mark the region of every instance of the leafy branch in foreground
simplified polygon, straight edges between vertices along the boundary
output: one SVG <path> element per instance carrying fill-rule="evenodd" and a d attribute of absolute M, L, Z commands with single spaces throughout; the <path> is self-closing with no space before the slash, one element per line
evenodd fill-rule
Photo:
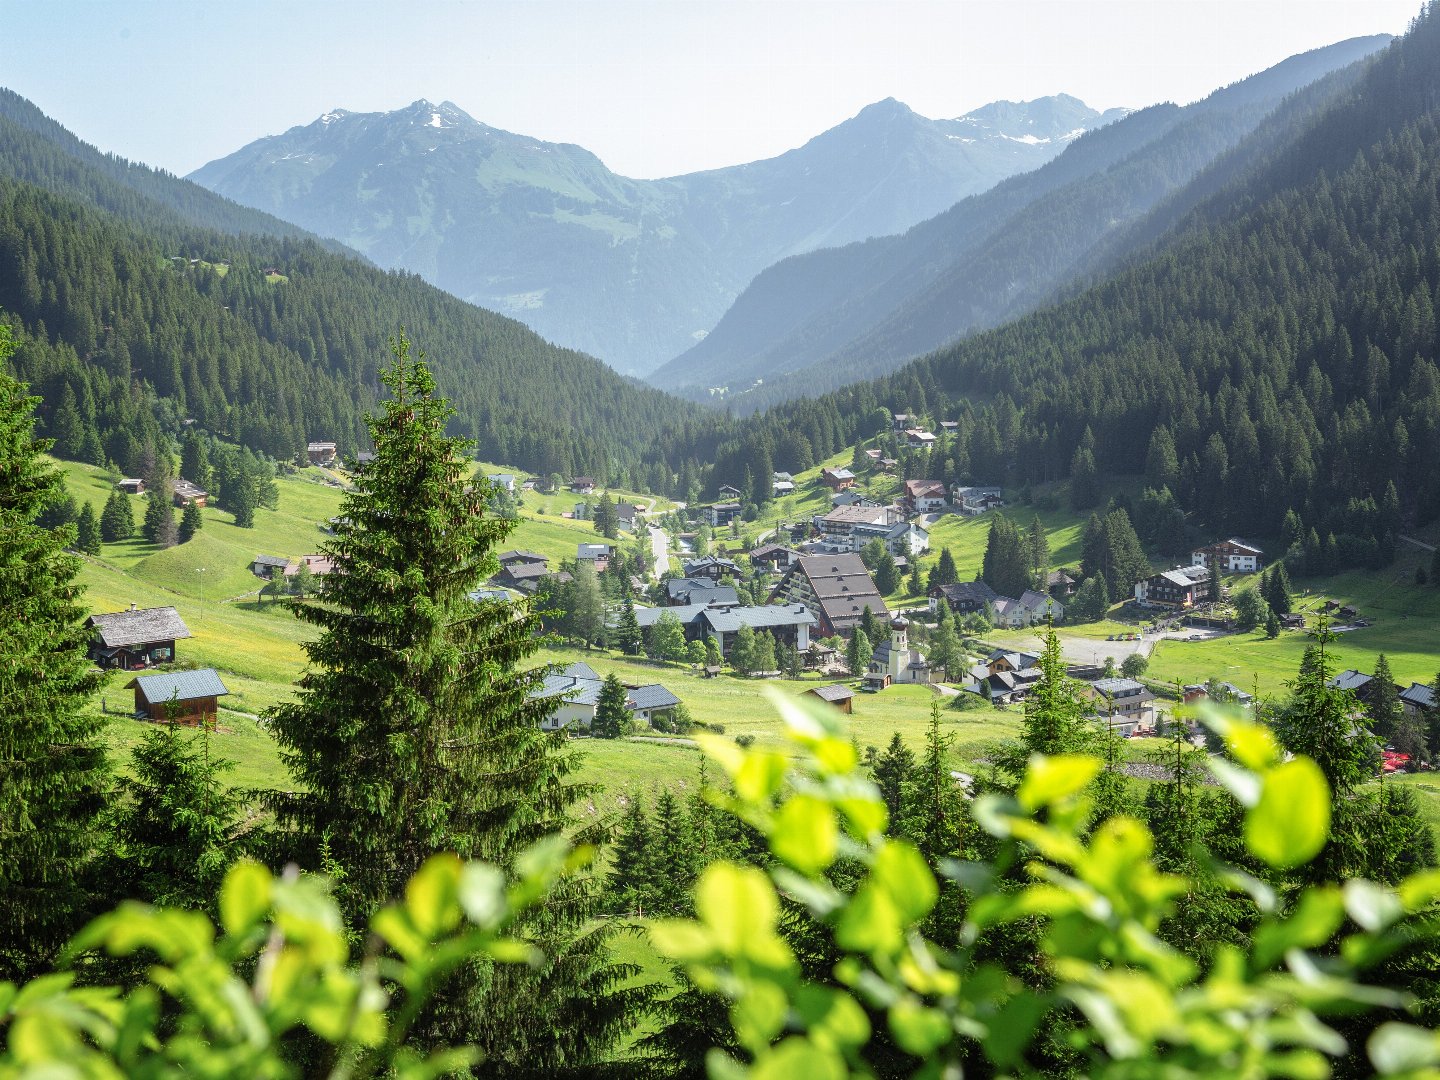
<path fill-rule="evenodd" d="M 1402 994 L 1360 983 L 1357 976 L 1427 930 L 1422 921 L 1440 895 L 1440 872 L 1423 872 L 1389 890 L 1364 880 L 1307 888 L 1286 900 L 1253 876 L 1212 862 L 1205 870 L 1261 909 L 1261 922 L 1248 948 L 1223 946 L 1207 969 L 1163 941 L 1156 930 L 1190 883 L 1154 866 L 1152 833 L 1133 817 L 1114 816 L 1087 835 L 1093 808 L 1086 794 L 1102 763 L 1091 755 L 1034 755 L 1015 793 L 981 796 L 973 807 L 974 821 L 998 843 L 994 863 L 943 862 L 940 873 L 964 889 L 966 912 L 957 947 L 945 949 L 920 930 L 939 897 L 937 878 L 912 843 L 885 835 L 886 807 L 878 790 L 862 775 L 838 717 L 779 700 L 801 754 L 798 768 L 785 753 L 705 739 L 706 750 L 727 770 L 734 793 L 714 798 L 767 837 L 774 862 L 770 871 L 723 861 L 707 867 L 696 888 L 696 920 L 663 920 L 652 927 L 653 940 L 700 989 L 726 999 L 741 1058 L 711 1049 L 707 1063 L 711 1077 L 867 1076 L 873 1016 L 913 1059 L 914 1076 L 957 1076 L 980 1056 L 1001 1076 L 1036 1075 L 1026 1057 L 1048 1029 L 1064 1026 L 1088 1077 L 1112 1077 L 1169 1076 L 1326 1076 L 1347 1043 L 1325 1018 L 1410 1004 Z M 1320 852 L 1328 837 L 1330 794 L 1320 769 L 1307 757 L 1284 758 L 1268 730 L 1217 717 L 1232 760 L 1212 764 L 1217 777 L 1243 806 L 1247 850 L 1277 871 L 1300 867 Z M 1440 1076 L 1440 1040 L 1421 1027 L 1391 1021 L 1376 1028 L 1367 1045 L 1371 1068 L 1383 1075 Z M 988 929 L 1025 920 L 1040 922 L 1039 949 L 1054 981 L 1038 991 L 979 953 L 976 943 Z M 828 929 L 841 956 L 830 984 L 807 981 L 780 927 L 782 897 L 799 904 Z M 863 867 L 853 892 L 837 890 L 828 876 L 842 861 Z M 1007 884 L 1005 870 L 1020 865 L 1024 886 Z"/>

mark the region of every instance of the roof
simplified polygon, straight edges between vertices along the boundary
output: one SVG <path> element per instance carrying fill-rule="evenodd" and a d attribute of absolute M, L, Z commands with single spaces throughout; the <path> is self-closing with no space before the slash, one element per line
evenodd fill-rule
<path fill-rule="evenodd" d="M 1053 605 L 1057 607 L 1062 607 L 1046 595 L 1032 590 L 1026 590 L 1019 599 L 1020 606 L 1029 610 L 1043 612 Z"/>
<path fill-rule="evenodd" d="M 502 552 L 498 555 L 498 561 L 503 565 L 510 562 L 535 562 L 544 563 L 548 561 L 545 555 L 531 551 L 519 549 Z"/>
<path fill-rule="evenodd" d="M 806 625 L 814 625 L 816 619 L 802 603 L 785 605 L 774 605 L 726 608 L 705 608 L 701 616 L 717 633 L 732 633 L 744 626 L 755 628 L 767 628 Z"/>
<path fill-rule="evenodd" d="M 649 710 L 672 707 L 680 704 L 680 700 L 671 692 L 658 683 L 631 688 L 627 691 L 628 706 L 637 709 Z"/>
<path fill-rule="evenodd" d="M 174 607 L 166 606 L 90 616 L 91 625 L 97 630 L 102 645 L 112 648 L 140 644 L 189 638 L 191 633 Z"/>
<path fill-rule="evenodd" d="M 792 549 L 783 545 L 772 543 L 768 543 L 756 547 L 748 553 L 752 561 L 782 556 L 795 557 L 797 553 Z"/>
<path fill-rule="evenodd" d="M 982 581 L 970 581 L 938 586 L 935 590 L 942 598 L 951 603 L 972 602 L 981 605 L 995 602 L 999 597 L 989 585 Z"/>
<path fill-rule="evenodd" d="M 585 662 L 575 662 L 562 669 L 560 674 L 573 679 L 584 679 L 601 680 L 601 676 Z"/>
<path fill-rule="evenodd" d="M 302 555 L 293 565 L 293 569 L 287 566 L 287 574 L 298 573 L 301 567 L 308 569 L 313 575 L 322 576 L 330 574 L 333 570 L 333 562 L 330 556 L 321 554 Z"/>
<path fill-rule="evenodd" d="M 987 656 L 987 663 L 1003 658 L 1016 669 L 1027 669 L 1038 662 L 1039 657 L 1027 653 L 995 649 Z"/>
<path fill-rule="evenodd" d="M 252 561 L 252 565 L 268 566 L 277 567 L 282 569 L 289 565 L 289 559 L 285 557 L 261 554 L 255 557 Z"/>
<path fill-rule="evenodd" d="M 175 495 L 188 499 L 207 498 L 208 493 L 195 484 L 182 478 L 178 478 L 174 481 L 173 490 Z"/>
<path fill-rule="evenodd" d="M 835 479 L 855 479 L 854 473 L 848 469 L 843 468 L 826 468 L 822 470 L 822 475 Z"/>
<path fill-rule="evenodd" d="M 1405 690 L 1400 693 L 1401 700 L 1417 707 L 1429 709 L 1435 707 L 1436 700 L 1433 688 L 1425 684 L 1414 682 Z"/>
<path fill-rule="evenodd" d="M 904 483 L 907 496 L 914 498 L 939 497 L 943 499 L 946 494 L 946 486 L 942 481 L 928 480 L 909 480 Z"/>
<path fill-rule="evenodd" d="M 503 564 L 499 575 L 511 580 L 522 580 L 539 578 L 549 576 L 549 571 L 546 564 L 526 561 L 520 561 L 507 564 Z"/>
<path fill-rule="evenodd" d="M 1091 683 L 1092 687 L 1101 694 L 1107 697 L 1112 697 L 1127 694 L 1142 692 L 1146 690 L 1145 686 L 1137 681 L 1127 678 L 1104 678 Z"/>
<path fill-rule="evenodd" d="M 685 604 L 720 605 L 739 605 L 738 594 L 733 586 L 719 585 L 707 578 L 694 579 L 686 578 L 672 579 L 666 581 L 667 595 L 671 601 Z"/>
<path fill-rule="evenodd" d="M 511 596 L 505 589 L 489 588 L 478 588 L 471 591 L 467 594 L 469 599 L 475 602 L 490 601 L 507 601 Z"/>
<path fill-rule="evenodd" d="M 686 576 L 694 576 L 698 570 L 713 567 L 718 567 L 739 573 L 739 566 L 731 560 L 712 555 L 708 555 L 697 559 L 685 561 L 683 565 L 683 570 Z"/>
<path fill-rule="evenodd" d="M 153 705 L 172 700 L 183 702 L 228 695 L 229 691 L 221 681 L 215 670 L 207 668 L 193 671 L 180 671 L 139 676 L 127 683 L 126 688 L 138 688 L 145 701 Z"/>
<path fill-rule="evenodd" d="M 612 549 L 611 545 L 603 543 L 578 543 L 577 548 L 577 560 L 592 560 L 608 556 Z"/>
<path fill-rule="evenodd" d="M 834 683 L 810 688 L 804 693 L 812 694 L 827 702 L 835 703 L 852 699 L 855 695 L 854 690 L 848 686 L 840 683 Z"/>
<path fill-rule="evenodd" d="M 896 523 L 897 512 L 888 507 L 853 505 L 842 505 L 822 515 L 822 520 L 832 524 L 873 524 L 888 527 Z"/>
<path fill-rule="evenodd" d="M 1357 691 L 1361 689 L 1371 682 L 1374 677 L 1354 669 L 1348 669 L 1331 679 L 1328 685 L 1334 689 Z"/>
<path fill-rule="evenodd" d="M 327 450 L 336 450 L 336 442 L 318 441 L 312 441 L 307 444 L 307 452 L 315 452 Z"/>

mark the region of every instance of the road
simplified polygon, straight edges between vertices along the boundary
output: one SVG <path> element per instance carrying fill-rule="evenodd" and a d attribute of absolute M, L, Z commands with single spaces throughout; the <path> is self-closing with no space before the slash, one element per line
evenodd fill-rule
<path fill-rule="evenodd" d="M 669 566 L 668 545 L 668 536 L 664 530 L 658 526 L 653 525 L 649 527 L 653 563 L 651 573 L 654 579 L 658 581 Z"/>

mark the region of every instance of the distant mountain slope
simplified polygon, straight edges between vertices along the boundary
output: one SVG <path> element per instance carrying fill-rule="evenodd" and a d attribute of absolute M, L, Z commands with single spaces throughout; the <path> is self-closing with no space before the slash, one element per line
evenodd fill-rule
<path fill-rule="evenodd" d="M 343 241 L 385 266 L 410 270 L 468 300 L 511 314 L 556 341 L 594 353 L 626 371 L 646 371 L 681 352 L 712 327 L 744 285 L 765 266 L 790 255 L 902 230 L 967 196 L 1050 160 L 1082 132 L 1124 115 L 1122 109 L 1101 114 L 1064 95 L 1024 103 L 997 103 L 952 120 L 927 120 L 894 100 L 879 102 L 799 148 L 769 160 L 663 180 L 639 181 L 616 175 L 583 147 L 545 142 L 486 126 L 449 103 L 418 102 L 383 115 L 336 111 L 203 166 L 190 177 L 214 191 Z"/>
<path fill-rule="evenodd" d="M 706 340 L 648 377 L 656 385 L 704 400 L 712 387 L 729 387 L 728 404 L 742 411 L 875 376 L 965 333 L 1004 321 L 1052 298 L 1155 234 L 1130 228 L 1250 134 L 1289 95 L 1365 58 L 1390 40 L 1379 36 L 1348 41 L 1289 59 L 1188 107 L 1156 106 L 1082 137 L 1048 165 L 971 198 L 900 236 L 794 258 L 770 268 L 755 279 Z M 1306 100 L 1311 109 L 1339 88 L 1328 82 Z"/>
<path fill-rule="evenodd" d="M 903 410 L 955 423 L 933 452 L 898 451 L 908 475 L 1007 486 L 1022 500 L 1028 485 L 1080 476 L 1144 476 L 1152 491 L 1131 505 L 1142 536 L 1176 517 L 1198 537 L 1237 534 L 1263 541 L 1268 560 L 1293 551 L 1295 569 L 1322 574 L 1388 564 L 1399 534 L 1440 518 L 1440 246 L 1440 9 L 1430 3 L 1412 28 L 1316 109 L 1287 101 L 1293 123 L 1261 128 L 1199 180 L 1209 193 L 1176 209 L 1166 233 L 1107 279 L 1058 303 L 931 353 L 886 377 L 780 406 L 741 421 L 711 453 L 717 484 L 769 460 L 779 469 L 827 456 L 879 431 L 889 446 L 890 415 Z M 1094 503 L 1081 484 L 1075 494 L 1083 507 Z"/>
<path fill-rule="evenodd" d="M 347 451 L 364 445 L 363 412 L 377 391 L 376 367 L 387 358 L 386 340 L 404 328 L 429 356 L 439 385 L 458 411 L 454 430 L 476 437 L 488 459 L 509 461 L 532 471 L 635 476 L 646 444 L 695 420 L 702 411 L 632 382 L 590 357 L 554 347 L 516 321 L 473 307 L 410 275 L 383 272 L 355 256 L 332 252 L 291 225 L 227 201 L 185 180 L 99 153 L 11 94 L 0 109 L 0 315 L 26 331 L 14 366 L 44 399 L 41 418 L 66 455 L 133 466 L 143 447 L 187 418 L 279 458 L 293 458 L 310 438 L 334 439 Z M 654 461 L 644 479 L 668 486 L 671 471 Z"/>

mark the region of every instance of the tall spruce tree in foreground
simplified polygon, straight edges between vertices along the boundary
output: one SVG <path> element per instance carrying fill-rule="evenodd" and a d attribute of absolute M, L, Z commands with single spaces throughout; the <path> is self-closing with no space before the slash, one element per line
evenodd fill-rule
<path fill-rule="evenodd" d="M 24 386 L 0 370 L 0 655 L 6 659 L 0 666 L 0 979 L 24 978 L 46 969 L 60 946 L 91 912 L 84 880 L 97 829 L 107 777 L 105 756 L 100 741 L 101 719 L 84 707 L 95 685 L 86 653 L 90 635 L 75 579 L 79 560 L 64 550 L 74 535 L 69 528 L 51 531 L 34 523 L 39 511 L 60 489 L 60 476 L 42 457 L 50 442 L 34 438 L 36 398 L 27 395 Z M 0 364 L 12 348 L 8 331 L 0 325 Z"/>
<path fill-rule="evenodd" d="M 444 434 L 451 409 L 435 395 L 432 374 L 402 338 L 391 347 L 396 360 L 381 375 L 390 397 L 368 421 L 376 455 L 343 499 L 320 604 L 295 607 L 296 617 L 318 628 L 296 701 L 273 708 L 268 719 L 300 791 L 274 794 L 271 806 L 293 857 L 314 867 L 323 846 L 344 875 L 338 895 L 356 926 L 400 890 L 429 854 L 446 850 L 509 867 L 524 847 L 573 823 L 568 809 L 592 790 L 572 779 L 577 760 L 560 736 L 539 730 L 553 703 L 530 697 L 544 671 L 518 669 L 537 649 L 538 618 L 528 607 L 467 596 L 498 569 L 494 551 L 514 525 L 485 512 L 484 493 L 470 483 L 469 443 Z M 478 1044 L 486 1055 L 482 1074 L 555 1075 L 592 1069 L 632 1027 L 649 990 L 619 988 L 635 969 L 609 961 L 610 928 L 587 926 L 598 905 L 593 878 L 568 879 L 525 928 L 546 959 L 541 969 L 476 964 L 459 971 L 414 1029 L 425 1042 Z"/>

